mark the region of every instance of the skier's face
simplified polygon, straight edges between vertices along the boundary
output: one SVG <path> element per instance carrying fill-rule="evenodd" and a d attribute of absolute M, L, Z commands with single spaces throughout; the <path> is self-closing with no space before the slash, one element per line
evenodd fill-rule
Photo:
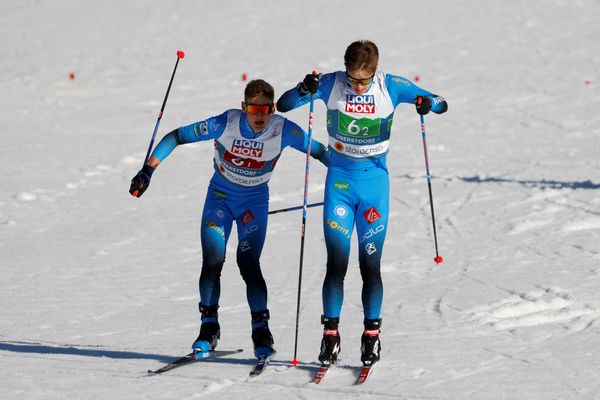
<path fill-rule="evenodd" d="M 373 80 L 374 74 L 373 72 L 365 69 L 360 69 L 355 71 L 346 71 L 346 75 L 349 86 L 353 89 L 356 94 L 361 95 L 367 92 L 371 85 Z"/>
<path fill-rule="evenodd" d="M 262 131 L 268 124 L 274 111 L 274 105 L 272 100 L 263 95 L 259 95 L 242 102 L 242 109 L 245 114 L 249 124 L 255 133 Z"/>

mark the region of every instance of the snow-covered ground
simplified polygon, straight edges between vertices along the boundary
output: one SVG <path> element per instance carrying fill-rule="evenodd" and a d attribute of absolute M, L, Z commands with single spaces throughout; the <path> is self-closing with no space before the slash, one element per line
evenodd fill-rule
<path fill-rule="evenodd" d="M 591 0 L 374 2 L 329 1 L 127 1 L 5 0 L 0 5 L 0 268 L 0 399 L 176 399 L 193 398 L 248 399 L 383 398 L 406 399 L 600 399 L 600 94 L 600 2 Z M 243 91 L 242 73 L 269 80 L 280 94 L 313 69 L 329 71 L 341 68 L 345 46 L 358 38 L 370 38 L 380 46 L 382 69 L 412 79 L 449 100 L 449 113 L 426 117 L 440 250 L 446 262 L 436 266 L 418 117 L 410 105 L 397 108 L 389 158 L 392 212 L 382 267 L 385 288 L 382 363 L 365 386 L 351 386 L 357 373 L 362 322 L 359 273 L 354 249 L 346 284 L 346 298 L 341 322 L 342 362 L 319 386 L 311 384 L 321 335 L 321 289 L 325 259 L 319 208 L 308 214 L 299 351 L 300 367 L 292 368 L 301 214 L 296 212 L 272 216 L 262 263 L 270 292 L 271 324 L 278 351 L 274 365 L 257 379 L 247 377 L 252 361 L 249 316 L 243 285 L 234 262 L 235 236 L 230 242 L 221 302 L 222 348 L 244 348 L 243 353 L 149 378 L 144 372 L 187 352 L 199 328 L 197 283 L 201 262 L 198 228 L 206 187 L 212 172 L 212 146 L 205 142 L 178 148 L 154 175 L 151 187 L 140 200 L 128 195 L 129 181 L 141 165 L 179 48 L 184 51 L 158 135 L 239 105 Z M 272 209 L 301 204 L 304 157 L 291 149 L 284 154 L 271 181 Z M 321 200 L 326 170 L 318 163 L 311 163 L 310 201 Z M 324 105 L 316 104 L 315 137 L 324 141 Z M 306 106 L 287 115 L 306 127 L 308 111 Z"/>

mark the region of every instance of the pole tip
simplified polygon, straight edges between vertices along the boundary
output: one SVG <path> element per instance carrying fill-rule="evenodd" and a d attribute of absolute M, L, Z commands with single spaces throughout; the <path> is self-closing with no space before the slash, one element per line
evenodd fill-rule
<path fill-rule="evenodd" d="M 294 366 L 298 366 L 299 365 L 299 361 L 295 358 L 289 363 Z"/>
<path fill-rule="evenodd" d="M 434 259 L 434 261 L 438 264 L 442 263 L 443 262 L 443 258 L 440 256 L 436 256 Z"/>
<path fill-rule="evenodd" d="M 177 55 L 179 59 L 183 59 L 185 57 L 185 53 L 183 51 L 179 50 L 178 52 L 177 50 Z"/>

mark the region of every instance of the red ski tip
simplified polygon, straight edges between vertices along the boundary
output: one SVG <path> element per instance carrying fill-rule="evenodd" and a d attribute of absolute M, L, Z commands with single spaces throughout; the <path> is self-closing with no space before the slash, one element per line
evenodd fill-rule
<path fill-rule="evenodd" d="M 178 58 L 183 59 L 185 57 L 185 53 L 183 51 L 179 50 L 178 52 L 177 50 L 177 54 Z"/>
<path fill-rule="evenodd" d="M 312 71 L 312 75 L 318 75 L 318 71 L 314 70 Z"/>
<path fill-rule="evenodd" d="M 438 264 L 442 263 L 443 262 L 443 258 L 440 256 L 438 256 L 434 258 L 434 261 Z"/>
<path fill-rule="evenodd" d="M 294 366 L 298 366 L 299 365 L 299 361 L 296 359 L 293 360 L 289 363 Z"/>

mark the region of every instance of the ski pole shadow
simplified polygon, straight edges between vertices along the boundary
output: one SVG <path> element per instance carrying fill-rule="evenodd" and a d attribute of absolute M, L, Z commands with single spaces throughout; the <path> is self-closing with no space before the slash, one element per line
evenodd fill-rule
<path fill-rule="evenodd" d="M 574 190 L 581 189 L 585 189 L 589 190 L 600 189 L 600 183 L 595 183 L 590 180 L 580 181 L 566 181 L 548 180 L 544 179 L 540 180 L 525 180 L 509 179 L 493 177 L 487 177 L 483 178 L 477 175 L 470 177 L 456 177 L 460 180 L 469 183 L 475 183 L 479 184 L 490 183 L 494 184 L 507 183 L 516 183 L 529 188 L 552 189 L 570 189 Z"/>
<path fill-rule="evenodd" d="M 158 354 L 124 351 L 79 347 L 72 345 L 47 345 L 39 343 L 31 342 L 0 341 L 0 351 L 5 351 L 17 353 L 62 355 L 71 355 L 87 357 L 109 358 L 114 359 L 144 359 L 155 360 L 166 363 L 171 361 L 177 358 L 177 356 L 162 355 Z"/>

